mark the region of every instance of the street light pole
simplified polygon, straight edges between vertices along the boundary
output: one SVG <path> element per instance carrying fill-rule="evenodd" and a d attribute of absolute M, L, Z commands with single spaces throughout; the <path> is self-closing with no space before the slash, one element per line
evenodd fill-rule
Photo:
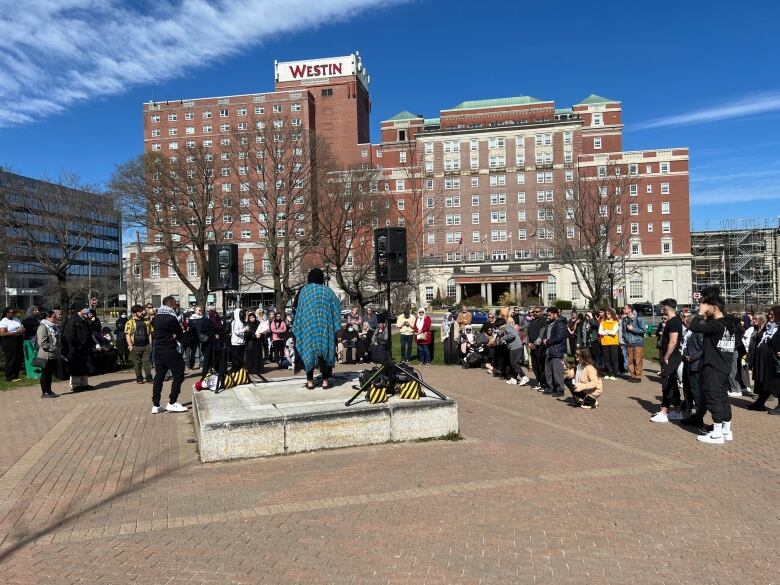
<path fill-rule="evenodd" d="M 611 252 L 608 258 L 609 267 L 608 272 L 608 276 L 610 283 L 610 304 L 613 310 L 615 306 L 614 289 L 614 279 L 615 275 L 614 268 L 615 257 Z"/>

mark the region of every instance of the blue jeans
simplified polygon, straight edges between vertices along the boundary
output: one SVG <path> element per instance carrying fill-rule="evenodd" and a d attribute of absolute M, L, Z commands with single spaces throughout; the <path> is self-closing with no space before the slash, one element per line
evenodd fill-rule
<path fill-rule="evenodd" d="M 412 359 L 412 355 L 413 335 L 400 335 L 400 353 L 402 361 L 409 361 Z"/>
<path fill-rule="evenodd" d="M 429 345 L 418 345 L 418 351 L 419 361 L 423 364 L 430 363 L 431 360 L 430 355 L 430 349 Z"/>

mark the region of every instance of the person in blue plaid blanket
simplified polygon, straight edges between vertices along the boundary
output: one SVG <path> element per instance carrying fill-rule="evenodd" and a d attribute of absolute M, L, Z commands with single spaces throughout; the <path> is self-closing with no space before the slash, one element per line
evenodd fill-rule
<path fill-rule="evenodd" d="M 294 317 L 292 331 L 295 338 L 295 348 L 307 375 L 307 389 L 314 389 L 314 369 L 318 367 L 322 374 L 322 389 L 330 388 L 330 379 L 336 356 L 336 334 L 341 327 L 340 320 L 340 303 L 336 295 L 325 283 L 323 270 L 314 267 L 308 274 L 307 282 L 298 293 L 294 306 Z"/>

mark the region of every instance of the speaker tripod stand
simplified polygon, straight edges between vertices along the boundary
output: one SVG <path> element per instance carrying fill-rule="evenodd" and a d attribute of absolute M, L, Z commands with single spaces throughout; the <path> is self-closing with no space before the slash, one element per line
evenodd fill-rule
<path fill-rule="evenodd" d="M 394 362 L 390 357 L 367 380 L 360 385 L 356 392 L 345 404 L 345 406 L 351 406 L 361 393 L 365 392 L 371 388 L 373 382 L 384 374 L 392 384 L 399 372 L 418 382 L 422 387 L 430 391 L 437 397 L 442 400 L 447 400 L 447 397 L 438 390 L 426 382 L 410 368 L 404 365 Z"/>

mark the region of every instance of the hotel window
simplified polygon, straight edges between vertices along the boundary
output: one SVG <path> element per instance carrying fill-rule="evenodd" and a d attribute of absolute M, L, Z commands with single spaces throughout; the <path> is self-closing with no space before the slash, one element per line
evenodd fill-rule
<path fill-rule="evenodd" d="M 154 114 L 156 115 L 151 115 L 150 118 L 151 123 L 159 123 L 160 121 L 160 115 L 158 114 Z"/>
<path fill-rule="evenodd" d="M 525 204 L 526 202 L 526 193 L 524 192 L 518 192 L 517 195 L 517 202 L 520 204 Z"/>
<path fill-rule="evenodd" d="M 592 126 L 603 126 L 603 115 L 600 113 L 593 113 L 592 116 Z"/>
<path fill-rule="evenodd" d="M 516 183 L 519 185 L 524 185 L 525 183 L 525 174 L 523 173 L 518 173 L 516 176 Z"/>
<path fill-rule="evenodd" d="M 490 193 L 490 201 L 491 205 L 506 205 L 506 193 Z"/>
<path fill-rule="evenodd" d="M 630 215 L 638 215 L 639 213 L 639 205 L 635 203 L 631 203 L 629 208 L 630 212 Z"/>
<path fill-rule="evenodd" d="M 445 198 L 445 207 L 460 207 L 460 196 L 448 196 L 446 197 Z"/>
<path fill-rule="evenodd" d="M 283 109 L 283 106 L 280 104 L 276 104 L 272 106 L 272 112 L 275 113 L 281 113 Z"/>
<path fill-rule="evenodd" d="M 575 218 L 575 213 L 574 208 L 570 207 L 569 206 L 566 210 L 566 219 L 569 220 L 574 220 Z"/>
<path fill-rule="evenodd" d="M 256 115 L 260 115 L 264 114 L 264 107 L 255 107 L 255 113 Z"/>
<path fill-rule="evenodd" d="M 434 186 L 434 182 L 433 179 L 427 179 L 426 182 L 426 190 L 429 190 L 427 191 L 433 190 Z"/>
<path fill-rule="evenodd" d="M 479 204 L 479 195 L 474 194 L 471 198 L 471 205 L 474 206 L 478 206 Z"/>
<path fill-rule="evenodd" d="M 574 179 L 573 171 L 571 170 L 566 170 L 565 173 L 565 181 L 573 181 Z"/>
<path fill-rule="evenodd" d="M 501 155 L 493 155 L 489 157 L 489 168 L 500 168 L 506 166 L 506 160 L 505 156 Z"/>
<path fill-rule="evenodd" d="M 169 128 L 168 131 L 168 135 L 171 136 L 176 136 L 178 133 L 178 129 L 176 128 Z"/>
<path fill-rule="evenodd" d="M 631 184 L 629 187 L 629 192 L 630 196 L 637 196 L 638 194 L 638 186 L 635 184 Z"/>
<path fill-rule="evenodd" d="M 251 238 L 251 234 L 250 230 L 246 229 L 245 229 L 241 231 L 241 235 L 242 239 L 249 239 Z M 245 272 L 246 274 L 246 270 L 245 268 Z"/>
<path fill-rule="evenodd" d="M 667 234 L 671 233 L 671 228 L 670 221 L 663 221 L 662 224 L 662 232 L 663 234 Z"/>
<path fill-rule="evenodd" d="M 291 106 L 291 111 L 295 112 L 299 112 L 303 109 L 302 108 L 300 103 L 292 103 Z"/>
<path fill-rule="evenodd" d="M 398 191 L 404 191 L 405 189 L 405 183 L 404 179 L 397 179 L 396 182 L 395 190 Z"/>
<path fill-rule="evenodd" d="M 671 254 L 672 254 L 672 242 L 670 241 L 663 241 L 662 244 L 662 254 L 666 255 Z"/>
<path fill-rule="evenodd" d="M 460 169 L 460 160 L 456 159 L 445 159 L 444 164 L 444 171 L 455 171 Z"/>
<path fill-rule="evenodd" d="M 524 149 L 525 145 L 525 137 L 523 136 L 516 136 L 515 138 L 516 148 L 519 149 Z"/>
<path fill-rule="evenodd" d="M 568 200 L 573 200 L 574 198 L 574 190 L 570 188 L 565 190 L 565 198 Z"/>
<path fill-rule="evenodd" d="M 604 198 L 608 196 L 607 187 L 605 186 L 600 186 L 599 185 L 598 190 L 600 197 Z"/>
<path fill-rule="evenodd" d="M 451 244 L 460 244 L 462 236 L 461 232 L 454 232 L 450 233 L 446 233 L 446 243 Z"/>
<path fill-rule="evenodd" d="M 470 142 L 470 151 L 475 152 L 473 151 L 478 151 L 478 149 L 479 143 L 477 139 L 471 139 Z"/>
<path fill-rule="evenodd" d="M 407 159 L 407 155 L 406 151 L 400 151 L 399 154 L 399 162 L 402 163 L 406 163 Z"/>
<path fill-rule="evenodd" d="M 430 209 L 434 207 L 434 198 L 430 197 L 426 198 L 426 208 L 428 208 Z"/>
<path fill-rule="evenodd" d="M 563 140 L 564 144 L 571 144 L 572 142 L 573 133 L 570 131 L 564 131 L 563 134 Z"/>
<path fill-rule="evenodd" d="M 668 162 L 661 162 L 660 165 L 660 173 L 663 174 L 669 174 L 670 170 L 670 163 Z"/>
<path fill-rule="evenodd" d="M 644 294 L 643 289 L 643 281 L 639 278 L 635 278 L 629 281 L 628 286 L 628 294 L 630 299 L 634 300 L 643 298 Z"/>
<path fill-rule="evenodd" d="M 602 147 L 602 138 L 600 137 L 594 137 L 594 149 L 601 149 Z"/>
<path fill-rule="evenodd" d="M 202 118 L 205 119 L 211 119 L 212 117 L 212 112 L 210 111 L 204 111 L 202 114 Z"/>
<path fill-rule="evenodd" d="M 160 279 L 160 262 L 156 260 L 152 260 L 150 263 L 150 279 Z"/>
<path fill-rule="evenodd" d="M 432 286 L 426 286 L 425 289 L 425 298 L 427 302 L 429 302 L 433 301 L 434 297 L 434 287 Z"/>
<path fill-rule="evenodd" d="M 616 229 L 617 234 L 622 234 L 623 232 L 623 227 L 622 225 L 618 225 L 617 224 Z"/>
<path fill-rule="evenodd" d="M 638 165 L 636 164 L 630 164 L 629 167 L 629 176 L 633 177 L 638 175 Z"/>
<path fill-rule="evenodd" d="M 653 211 L 653 205 L 652 203 L 648 203 L 646 207 L 648 213 L 652 213 Z"/>
<path fill-rule="evenodd" d="M 491 252 L 491 260 L 507 260 L 508 256 L 508 254 L 506 250 L 496 250 Z"/>
<path fill-rule="evenodd" d="M 478 225 L 480 222 L 480 217 L 479 213 L 472 213 L 472 218 L 471 223 L 474 225 Z"/>
<path fill-rule="evenodd" d="M 506 223 L 506 211 L 491 211 L 491 223 Z"/>
<path fill-rule="evenodd" d="M 472 188 L 476 188 L 479 187 L 479 177 L 472 177 L 471 180 L 471 186 Z"/>
<path fill-rule="evenodd" d="M 443 141 L 443 153 L 460 153 L 460 143 L 457 141 Z"/>
<path fill-rule="evenodd" d="M 491 241 L 507 241 L 507 232 L 504 228 L 500 230 L 491 230 Z"/>
<path fill-rule="evenodd" d="M 606 178 L 607 174 L 607 168 L 605 165 L 601 165 L 597 167 L 597 174 L 598 178 Z"/>
<path fill-rule="evenodd" d="M 161 146 L 159 143 L 156 143 L 152 144 L 152 150 L 155 151 L 159 151 L 161 150 Z"/>
<path fill-rule="evenodd" d="M 185 115 L 185 120 L 194 120 L 194 112 L 186 112 Z"/>
<path fill-rule="evenodd" d="M 600 205 L 599 208 L 599 213 L 600 217 L 605 218 L 608 216 L 608 207 L 605 205 Z"/>
<path fill-rule="evenodd" d="M 302 120 L 299 118 L 292 118 L 291 121 L 291 125 L 294 127 L 298 127 L 302 125 Z"/>
<path fill-rule="evenodd" d="M 636 256 L 640 255 L 641 251 L 640 244 L 639 242 L 631 242 L 630 249 L 630 255 L 632 256 Z"/>
<path fill-rule="evenodd" d="M 521 240 L 526 240 L 527 238 L 527 230 L 524 228 L 518 230 L 518 239 Z"/>
<path fill-rule="evenodd" d="M 490 186 L 504 186 L 506 183 L 506 176 L 502 174 L 500 175 L 491 175 L 490 178 Z"/>
<path fill-rule="evenodd" d="M 169 114 L 168 115 L 168 121 L 177 121 L 177 114 L 173 113 Z"/>
<path fill-rule="evenodd" d="M 211 133 L 212 131 L 212 127 L 209 123 L 209 125 L 203 125 L 202 130 L 203 133 Z"/>
<path fill-rule="evenodd" d="M 433 152 L 433 143 L 429 142 L 428 142 L 426 143 L 425 144 L 425 154 L 432 154 Z"/>
<path fill-rule="evenodd" d="M 630 231 L 631 235 L 638 235 L 639 233 L 639 224 L 637 223 L 631 223 L 630 226 Z"/>
<path fill-rule="evenodd" d="M 251 219 L 249 213 L 244 213 L 240 215 L 240 219 L 241 223 L 250 223 Z M 244 201 L 242 198 L 242 202 Z"/>
<path fill-rule="evenodd" d="M 573 162 L 573 152 L 568 150 L 564 152 L 564 163 L 568 164 Z"/>
<path fill-rule="evenodd" d="M 501 149 L 505 148 L 505 139 L 502 137 L 494 137 L 489 139 L 489 149 Z"/>
<path fill-rule="evenodd" d="M 447 189 L 460 189 L 460 179 L 458 178 L 445 178 L 444 183 L 444 188 Z"/>
<path fill-rule="evenodd" d="M 661 185 L 661 193 L 662 195 L 666 195 L 670 194 L 670 186 L 668 182 L 662 182 Z"/>
<path fill-rule="evenodd" d="M 401 211 L 405 210 L 405 200 L 403 199 L 398 199 L 397 202 L 397 209 Z"/>
<path fill-rule="evenodd" d="M 229 110 L 227 109 L 220 109 L 220 117 L 228 117 L 229 115 Z"/>
<path fill-rule="evenodd" d="M 545 173 L 543 172 L 537 172 L 536 175 L 536 183 L 539 184 L 543 184 L 545 181 Z"/>
<path fill-rule="evenodd" d="M 574 226 L 566 226 L 566 237 L 569 239 L 573 239 L 575 234 Z"/>
<path fill-rule="evenodd" d="M 434 233 L 431 233 L 427 234 L 427 242 L 430 246 L 431 245 L 435 244 L 435 235 Z"/>
<path fill-rule="evenodd" d="M 668 201 L 664 201 L 662 202 L 661 203 L 661 213 L 664 214 L 670 214 L 670 204 Z"/>
<path fill-rule="evenodd" d="M 647 231 L 648 233 L 652 233 L 653 231 L 653 223 L 651 222 L 650 221 L 647 225 Z"/>
<path fill-rule="evenodd" d="M 190 135 L 195 133 L 195 129 L 194 126 L 189 126 L 185 128 L 185 134 Z"/>
<path fill-rule="evenodd" d="M 472 154 L 470 158 L 470 169 L 475 170 L 479 169 L 479 160 L 478 155 L 476 155 Z"/>
<path fill-rule="evenodd" d="M 521 222 L 525 222 L 526 220 L 526 210 L 519 210 L 518 213 L 518 221 Z"/>
<path fill-rule="evenodd" d="M 151 134 L 153 138 L 154 137 L 159 137 L 161 134 L 161 132 L 159 128 L 155 129 L 153 129 Z"/>

